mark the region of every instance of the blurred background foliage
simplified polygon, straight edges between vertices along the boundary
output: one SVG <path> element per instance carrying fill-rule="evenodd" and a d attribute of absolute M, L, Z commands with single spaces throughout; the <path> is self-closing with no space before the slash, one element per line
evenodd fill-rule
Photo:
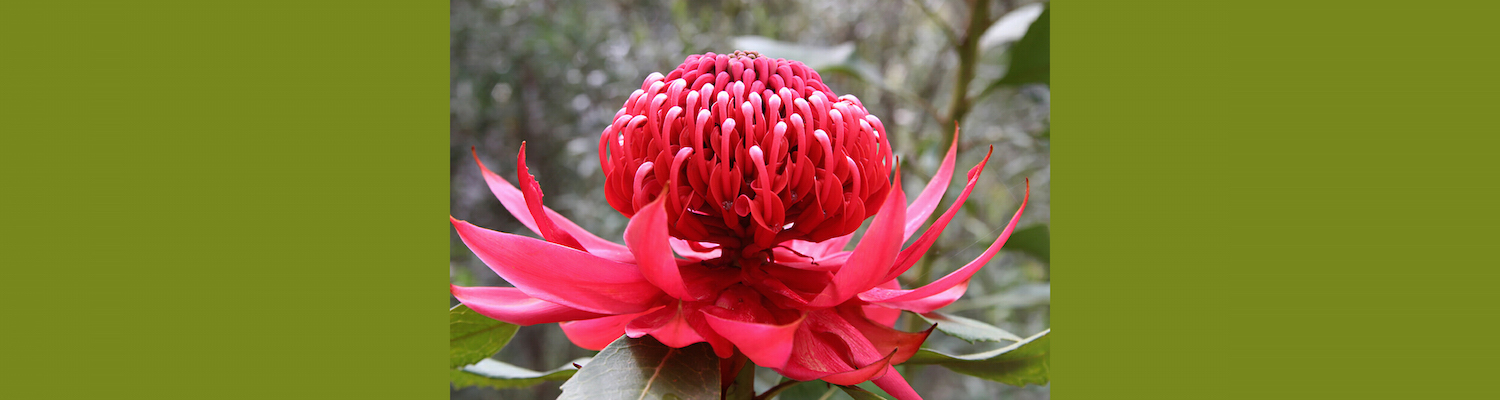
<path fill-rule="evenodd" d="M 542 186 L 548 205 L 599 236 L 619 240 L 627 220 L 605 203 L 596 151 L 598 136 L 628 96 L 652 72 L 669 72 L 689 54 L 746 50 L 802 61 L 817 69 L 834 92 L 855 95 L 885 123 L 902 165 L 903 182 L 909 195 L 919 192 L 937 169 L 958 121 L 963 130 L 954 180 L 939 211 L 945 210 L 963 186 L 963 176 L 994 146 L 994 154 L 970 200 L 919 265 L 900 278 L 908 288 L 935 279 L 977 257 L 1010 220 L 1030 179 L 1032 197 L 1006 250 L 974 278 L 965 297 L 943 311 L 995 324 L 1024 337 L 1049 327 L 1050 263 L 1047 224 L 1050 218 L 1050 102 L 1046 5 L 1035 1 L 936 0 L 700 1 L 665 0 L 597 1 L 455 0 L 451 1 L 451 214 L 489 229 L 531 235 L 491 196 L 470 154 L 471 146 L 495 172 L 514 180 L 516 152 L 523 140 L 527 143 L 529 167 Z M 933 367 L 903 366 L 908 380 L 927 399 L 1048 399 L 1050 386 L 1013 387 Z M 570 344 L 555 323 L 524 327 L 496 358 L 528 369 L 549 370 L 593 353 Z M 462 285 L 509 286 L 474 256 L 453 233 L 450 272 L 454 283 Z M 454 399 L 554 399 L 560 394 L 557 381 L 521 389 L 466 388 L 453 390 Z M 958 352 L 996 348 L 998 343 L 973 344 L 935 333 L 925 346 Z M 827 392 L 826 385 L 814 382 L 792 387 L 780 399 L 817 399 Z M 910 331 L 926 328 L 920 319 L 908 314 L 896 326 Z M 757 392 L 775 384 L 780 377 L 762 369 Z M 837 390 L 830 399 L 849 397 Z"/>

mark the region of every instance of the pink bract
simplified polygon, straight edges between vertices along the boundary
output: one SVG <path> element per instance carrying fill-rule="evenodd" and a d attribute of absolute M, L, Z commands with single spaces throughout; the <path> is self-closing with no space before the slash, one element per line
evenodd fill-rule
<path fill-rule="evenodd" d="M 870 380 L 901 400 L 921 399 L 892 367 L 912 357 L 932 330 L 907 333 L 891 328 L 902 309 L 925 314 L 959 299 L 974 273 L 996 255 L 1014 229 L 1026 199 L 1001 234 L 979 258 L 926 286 L 903 290 L 895 279 L 915 264 L 966 201 L 990 155 L 969 171 L 965 188 L 952 205 L 912 245 L 902 248 L 935 210 L 952 178 L 957 150 L 957 134 L 932 182 L 908 206 L 883 126 L 852 96 L 835 97 L 815 72 L 798 62 L 740 53 L 693 55 L 669 75 L 652 74 L 601 135 L 600 150 L 609 204 L 630 218 L 622 245 L 591 234 L 542 204 L 542 191 L 526 169 L 524 143 L 518 156 L 517 187 L 479 163 L 487 184 L 507 209 L 542 240 L 494 231 L 451 219 L 465 245 L 513 287 L 452 287 L 453 295 L 472 309 L 491 318 L 520 325 L 558 322 L 571 341 L 597 351 L 621 336 L 651 336 L 673 348 L 707 341 L 721 359 L 747 359 L 796 380 L 818 380 L 847 386 Z M 844 250 L 858 226 L 870 215 L 874 220 L 851 252 Z"/>

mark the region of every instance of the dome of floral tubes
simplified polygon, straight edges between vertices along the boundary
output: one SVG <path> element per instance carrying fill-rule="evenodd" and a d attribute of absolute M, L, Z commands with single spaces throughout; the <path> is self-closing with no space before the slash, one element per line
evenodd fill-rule
<path fill-rule="evenodd" d="M 759 56 L 755 51 L 692 56 L 665 76 L 654 72 L 630 97 L 601 136 L 599 156 L 606 178 L 606 197 L 611 206 L 629 217 L 663 193 L 670 213 L 668 226 L 673 237 L 753 253 L 791 239 L 820 241 L 848 234 L 879 209 L 888 191 L 893 155 L 883 125 L 853 96 L 838 96 L 825 85 L 818 74 L 800 62 Z"/>

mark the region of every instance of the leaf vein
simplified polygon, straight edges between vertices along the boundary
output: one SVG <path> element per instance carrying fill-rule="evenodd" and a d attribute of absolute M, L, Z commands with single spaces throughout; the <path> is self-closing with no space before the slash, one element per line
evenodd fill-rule
<path fill-rule="evenodd" d="M 648 380 L 642 391 L 641 396 L 636 400 L 644 400 L 655 380 L 659 375 L 663 366 L 667 364 L 667 360 L 671 358 L 672 353 L 678 349 L 673 348 L 669 348 L 667 352 L 663 357 L 661 362 L 654 368 L 653 375 Z"/>

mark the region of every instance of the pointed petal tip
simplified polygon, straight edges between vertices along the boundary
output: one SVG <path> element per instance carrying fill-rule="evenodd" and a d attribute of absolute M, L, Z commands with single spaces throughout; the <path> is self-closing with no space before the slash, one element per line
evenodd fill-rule
<path fill-rule="evenodd" d="M 897 351 L 893 350 L 886 356 L 879 360 L 853 370 L 829 375 L 818 379 L 830 383 L 840 385 L 854 385 L 883 377 L 891 366 L 892 359 L 897 355 Z"/>
<path fill-rule="evenodd" d="M 894 397 L 898 400 L 923 400 L 910 385 L 904 377 L 893 367 L 888 367 L 886 373 L 882 376 L 872 380 L 875 385 Z"/>
<path fill-rule="evenodd" d="M 608 315 L 585 311 L 531 297 L 518 289 L 509 287 L 464 287 L 450 284 L 450 293 L 461 302 L 476 312 L 493 319 L 522 326 L 596 318 Z"/>
<path fill-rule="evenodd" d="M 655 302 L 662 292 L 643 277 L 634 265 L 611 260 L 553 243 L 531 238 L 489 230 L 450 217 L 461 240 L 484 263 L 504 279 L 533 297 L 578 309 L 604 314 L 617 314 L 643 311 Z"/>
<path fill-rule="evenodd" d="M 494 175 L 494 174 L 482 161 L 477 154 L 477 148 L 471 145 L 471 155 L 479 169 L 480 169 L 483 176 Z M 488 180 L 486 182 L 488 185 Z"/>
<path fill-rule="evenodd" d="M 993 152 L 993 146 L 991 146 L 990 151 L 982 160 L 967 172 L 967 182 L 963 190 L 953 203 L 912 245 L 902 249 L 897 258 L 897 264 L 887 274 L 887 279 L 893 279 L 911 268 L 935 241 L 956 215 L 967 200 L 978 182 L 978 178 L 987 164 Z M 908 233 L 914 233 L 917 226 L 908 225 Z M 933 202 L 933 207 L 937 206 Z"/>
<path fill-rule="evenodd" d="M 927 220 L 935 210 L 951 181 L 956 165 L 956 156 L 959 142 L 957 126 L 955 123 L 955 135 L 942 161 L 929 182 L 908 207 L 907 220 L 904 232 L 903 241 L 909 239 Z"/>

